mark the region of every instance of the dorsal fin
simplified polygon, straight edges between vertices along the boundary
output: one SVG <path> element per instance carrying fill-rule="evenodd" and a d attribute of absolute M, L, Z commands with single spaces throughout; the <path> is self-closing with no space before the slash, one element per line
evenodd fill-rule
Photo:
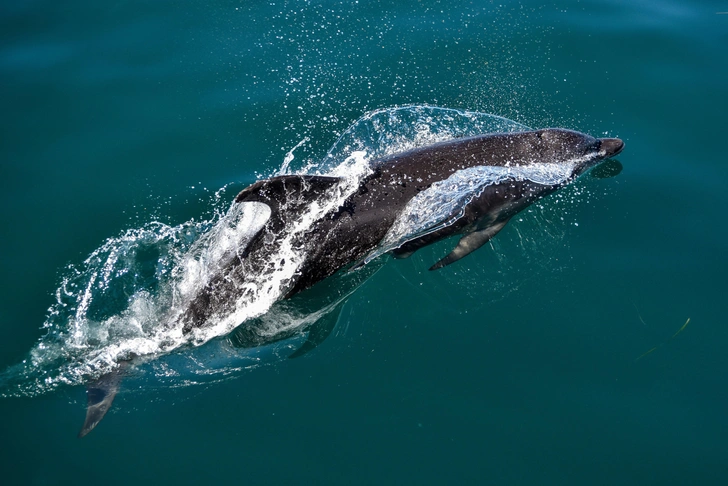
<path fill-rule="evenodd" d="M 433 265 L 429 270 L 435 270 L 448 265 L 460 259 L 481 247 L 486 243 L 502 229 L 506 225 L 510 218 L 503 220 L 495 223 L 479 231 L 474 231 L 463 236 L 451 253 Z"/>
<path fill-rule="evenodd" d="M 259 181 L 240 192 L 234 201 L 238 203 L 251 201 L 262 202 L 269 206 L 271 210 L 271 216 L 267 225 L 274 232 L 280 231 L 290 223 L 289 218 L 298 216 L 303 208 L 324 197 L 325 193 L 333 189 L 341 182 L 340 178 L 332 177 L 305 175 L 285 175 Z"/>
<path fill-rule="evenodd" d="M 335 177 L 308 175 L 283 175 L 264 180 L 258 181 L 240 192 L 235 199 L 236 202 L 249 201 L 260 201 L 268 203 L 274 201 L 281 204 L 290 199 L 304 199 L 300 202 L 308 202 L 339 183 L 342 179 Z"/>

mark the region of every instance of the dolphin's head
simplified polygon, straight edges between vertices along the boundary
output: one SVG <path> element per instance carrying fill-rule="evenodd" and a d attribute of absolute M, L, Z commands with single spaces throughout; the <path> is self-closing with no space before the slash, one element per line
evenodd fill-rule
<path fill-rule="evenodd" d="M 533 153 L 538 154 L 538 160 L 543 162 L 560 163 L 575 163 L 573 177 L 577 176 L 604 160 L 614 156 L 621 152 L 624 146 L 623 140 L 616 138 L 595 138 L 579 132 L 565 129 L 551 128 L 529 132 L 529 141 L 533 147 Z"/>

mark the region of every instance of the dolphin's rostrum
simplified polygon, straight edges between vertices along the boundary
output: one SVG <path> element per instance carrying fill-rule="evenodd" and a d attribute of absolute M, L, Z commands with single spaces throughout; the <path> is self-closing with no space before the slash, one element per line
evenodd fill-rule
<path fill-rule="evenodd" d="M 279 295 L 288 299 L 344 268 L 355 269 L 386 253 L 405 258 L 422 247 L 454 235 L 462 235 L 454 249 L 429 268 L 435 270 L 450 265 L 482 246 L 502 230 L 511 217 L 537 200 L 559 189 L 592 167 L 622 151 L 624 143 L 616 138 L 596 138 L 574 131 L 562 129 L 544 129 L 506 134 L 488 134 L 433 144 L 371 161 L 369 172 L 341 204 L 313 220 L 295 243 L 302 251 L 302 261 Z M 248 275 L 264 275 L 272 265 L 271 256 L 277 255 L 282 235 L 311 207 L 340 190 L 344 180 L 338 177 L 311 175 L 282 175 L 254 183 L 236 195 L 235 204 L 255 203 L 269 207 L 270 215 L 241 253 L 231 257 L 197 294 L 193 296 L 179 318 L 185 334 L 204 327 L 215 317 L 230 310 L 249 287 Z M 89 410 L 81 435 L 88 433 L 101 419 L 110 406 L 118 387 L 119 377 L 106 375 L 89 387 Z M 306 351 L 327 337 L 331 327 L 311 331 L 318 341 L 307 345 Z"/>

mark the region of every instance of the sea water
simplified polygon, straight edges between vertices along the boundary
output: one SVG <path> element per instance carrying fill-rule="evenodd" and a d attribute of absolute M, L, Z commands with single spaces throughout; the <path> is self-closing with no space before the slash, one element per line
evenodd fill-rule
<path fill-rule="evenodd" d="M 448 240 L 421 250 L 407 260 L 388 260 L 345 301 L 332 336 L 302 358 L 287 359 L 299 339 L 239 356 L 234 367 L 224 337 L 197 348 L 201 354 L 170 352 L 124 384 L 110 413 L 88 438 L 75 439 L 84 416 L 85 392 L 72 380 L 33 397 L 2 397 L 2 484 L 76 484 L 81 480 L 118 484 L 240 482 L 251 484 L 493 483 L 500 484 L 724 484 L 728 477 L 727 356 L 725 226 L 727 176 L 722 136 L 728 96 L 728 6 L 721 1 L 367 2 L 20 2 L 1 6 L 0 76 L 3 96 L 2 159 L 0 365 L 4 371 L 23 363 L 48 335 L 60 288 L 96 254 L 102 270 L 108 241 L 138 241 L 136 271 L 119 276 L 123 283 L 108 306 L 84 308 L 110 327 L 97 326 L 96 342 L 148 332 L 157 322 L 121 320 L 124 311 L 145 315 L 165 276 L 164 248 L 192 248 L 229 209 L 237 192 L 256 180 L 282 172 L 330 171 L 336 164 L 329 151 L 341 137 L 350 152 L 363 150 L 347 130 L 364 114 L 392 106 L 432 106 L 495 115 L 532 128 L 561 127 L 625 140 L 622 174 L 610 179 L 582 178 L 520 214 L 487 246 L 440 271 L 426 271 L 456 244 Z M 425 129 L 414 119 L 399 120 L 410 132 L 393 131 L 387 121 L 376 118 L 381 155 L 437 139 L 437 130 Z M 57 360 L 75 364 L 74 355 L 63 352 Z M 109 275 L 125 268 L 118 258 Z M 203 370 L 227 370 L 210 378 Z"/>

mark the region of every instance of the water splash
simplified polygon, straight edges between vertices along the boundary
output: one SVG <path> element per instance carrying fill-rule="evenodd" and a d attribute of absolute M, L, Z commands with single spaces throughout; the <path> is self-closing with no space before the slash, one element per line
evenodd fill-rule
<path fill-rule="evenodd" d="M 153 377 L 168 386 L 185 386 L 226 376 L 268 360 L 277 360 L 302 340 L 301 331 L 337 307 L 351 292 L 338 296 L 339 301 L 323 301 L 312 308 L 310 302 L 279 303 L 287 282 L 292 279 L 305 255 L 294 243 L 315 221 L 339 207 L 370 171 L 370 160 L 433 143 L 483 133 L 522 131 L 528 127 L 497 116 L 426 106 L 407 106 L 369 112 L 347 129 L 320 162 L 306 157 L 293 157 L 297 146 L 305 148 L 305 140 L 290 151 L 280 170 L 342 177 L 341 185 L 315 204 L 282 236 L 279 254 L 271 259 L 272 272 L 251 277 L 252 287 L 230 309 L 190 335 L 183 334 L 179 318 L 189 300 L 227 263 L 238 256 L 269 217 L 267 205 L 252 203 L 215 207 L 209 219 L 188 221 L 175 226 L 153 221 L 108 239 L 80 264 L 67 267 L 43 327 L 46 332 L 23 362 L 0 374 L 0 396 L 35 396 L 65 385 L 78 385 L 113 370 L 121 360 L 133 360 L 137 372 Z M 260 345 L 241 348 L 225 337 L 242 323 L 259 326 Z M 420 202 L 438 204 L 436 200 Z"/>
<path fill-rule="evenodd" d="M 424 146 L 459 138 L 491 133 L 511 133 L 530 130 L 527 126 L 505 118 L 490 114 L 438 107 L 427 105 L 409 105 L 400 107 L 380 109 L 365 114 L 346 130 L 321 160 L 317 159 L 307 150 L 308 146 L 303 142 L 295 147 L 303 149 L 298 167 L 294 163 L 294 151 L 288 152 L 286 169 L 293 173 L 326 175 L 335 168 L 353 152 L 358 151 L 365 152 L 368 160 L 372 160 Z"/>

